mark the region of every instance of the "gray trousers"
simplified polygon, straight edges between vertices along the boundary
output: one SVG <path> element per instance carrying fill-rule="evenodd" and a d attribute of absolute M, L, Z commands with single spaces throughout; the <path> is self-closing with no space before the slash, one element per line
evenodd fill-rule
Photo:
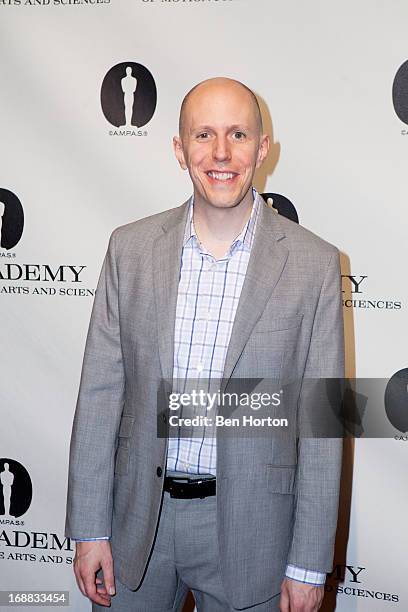
<path fill-rule="evenodd" d="M 130 590 L 116 580 L 116 595 L 112 597 L 111 610 L 115 612 L 181 612 L 187 593 L 191 590 L 196 603 L 197 612 L 231 612 L 235 610 L 227 602 L 220 576 L 216 519 L 216 495 L 201 499 L 179 499 L 171 498 L 169 493 L 164 492 L 163 503 L 154 547 L 141 586 L 135 591 Z M 266 602 L 246 609 L 250 612 L 279 612 L 279 594 Z M 100 611 L 108 609 L 93 603 L 92 611 Z"/>

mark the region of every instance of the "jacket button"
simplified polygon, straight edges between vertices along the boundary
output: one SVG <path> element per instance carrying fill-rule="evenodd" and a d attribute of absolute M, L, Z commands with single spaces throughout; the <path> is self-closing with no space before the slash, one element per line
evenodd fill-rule
<path fill-rule="evenodd" d="M 162 468 L 159 466 L 158 465 L 156 472 L 157 476 L 160 477 L 162 476 Z"/>

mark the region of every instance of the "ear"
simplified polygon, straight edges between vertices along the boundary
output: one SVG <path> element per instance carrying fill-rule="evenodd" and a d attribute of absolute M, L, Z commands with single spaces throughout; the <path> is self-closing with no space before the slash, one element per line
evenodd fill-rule
<path fill-rule="evenodd" d="M 268 152 L 269 152 L 270 142 L 269 136 L 267 134 L 263 134 L 260 139 L 260 143 L 259 145 L 256 165 L 256 169 L 260 167 L 267 156 Z"/>
<path fill-rule="evenodd" d="M 174 136 L 173 139 L 173 147 L 175 155 L 182 169 L 185 170 L 187 169 L 187 166 L 184 155 L 182 141 L 180 136 Z"/>

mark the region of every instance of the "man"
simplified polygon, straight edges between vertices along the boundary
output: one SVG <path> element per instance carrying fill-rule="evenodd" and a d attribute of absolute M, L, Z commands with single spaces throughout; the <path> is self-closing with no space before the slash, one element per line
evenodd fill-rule
<path fill-rule="evenodd" d="M 247 438 L 221 435 L 161 438 L 157 435 L 157 415 L 162 399 L 163 380 L 185 380 L 199 376 L 231 382 L 245 378 L 298 378 L 339 377 L 343 375 L 343 340 L 338 250 L 308 231 L 271 211 L 252 187 L 253 175 L 268 154 L 269 138 L 263 132 L 259 106 L 253 93 L 239 82 L 221 77 L 203 82 L 189 92 L 181 107 L 179 136 L 174 138 L 174 151 L 181 167 L 188 170 L 194 187 L 193 198 L 181 206 L 116 229 L 112 234 L 98 286 L 88 334 L 71 444 L 66 536 L 78 540 L 74 568 L 79 587 L 94 603 L 95 611 L 110 604 L 115 611 L 179 611 L 188 590 L 192 589 L 199 612 L 249 609 L 254 612 L 316 612 L 321 604 L 325 574 L 331 568 L 337 513 L 342 440 L 336 439 Z M 308 393 L 302 390 L 297 399 L 301 411 L 307 409 Z M 181 485 L 176 476 L 190 479 Z"/>

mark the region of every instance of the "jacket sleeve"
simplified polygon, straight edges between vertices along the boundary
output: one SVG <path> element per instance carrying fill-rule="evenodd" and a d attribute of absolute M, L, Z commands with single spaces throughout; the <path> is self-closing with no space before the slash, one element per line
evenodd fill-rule
<path fill-rule="evenodd" d="M 97 286 L 86 342 L 78 397 L 73 424 L 70 449 L 65 536 L 75 539 L 98 537 L 111 535 L 112 502 L 115 449 L 117 436 L 124 400 L 125 381 L 121 345 L 118 297 L 119 293 L 119 285 L 116 254 L 116 229 L 111 236 Z"/>
<path fill-rule="evenodd" d="M 324 435 L 326 416 L 328 421 L 334 417 L 329 401 L 322 401 L 322 390 L 331 379 L 342 380 L 344 376 L 344 339 L 341 290 L 341 279 L 339 253 L 335 248 L 329 261 L 321 289 L 315 315 L 298 408 L 299 420 L 306 422 L 314 410 L 319 410 L 319 419 L 324 421 L 318 435 L 302 435 L 302 428 L 298 442 L 298 459 L 296 485 L 296 502 L 294 520 L 293 536 L 288 559 L 288 564 L 320 572 L 330 572 L 332 568 L 335 536 L 336 532 L 343 443 L 342 436 L 332 437 Z"/>

